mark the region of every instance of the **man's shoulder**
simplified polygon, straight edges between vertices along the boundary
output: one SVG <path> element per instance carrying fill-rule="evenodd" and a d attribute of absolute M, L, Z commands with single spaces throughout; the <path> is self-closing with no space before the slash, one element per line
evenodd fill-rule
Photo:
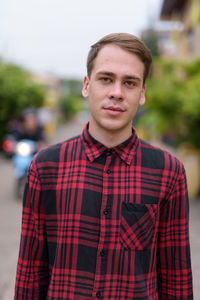
<path fill-rule="evenodd" d="M 178 159 L 176 155 L 171 153 L 167 150 L 163 148 L 162 144 L 161 147 L 156 145 L 152 145 L 152 144 L 142 140 L 140 140 L 141 147 L 142 161 L 142 165 L 145 167 L 153 169 L 160 169 L 172 171 L 176 172 L 180 172 L 183 168 L 183 166 L 182 162 Z"/>
<path fill-rule="evenodd" d="M 61 158 L 62 151 L 66 153 L 67 149 L 69 146 L 80 142 L 80 135 L 79 135 L 69 139 L 53 145 L 45 147 L 36 154 L 35 161 L 37 165 L 37 163 L 50 162 L 59 162 Z"/>

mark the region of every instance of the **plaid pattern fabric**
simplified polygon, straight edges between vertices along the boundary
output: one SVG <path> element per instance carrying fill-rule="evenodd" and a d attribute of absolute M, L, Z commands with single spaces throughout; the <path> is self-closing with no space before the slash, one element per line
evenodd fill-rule
<path fill-rule="evenodd" d="M 175 157 L 138 139 L 134 129 L 131 137 L 120 145 L 109 150 L 89 135 L 86 125 L 81 135 L 70 140 L 47 148 L 35 156 L 28 173 L 24 197 L 21 241 L 17 272 L 15 292 L 15 300 L 42 299 L 75 299 L 79 300 L 94 299 L 147 299 L 156 300 L 193 299 L 192 292 L 192 280 L 188 231 L 188 201 L 185 174 L 183 166 Z"/>

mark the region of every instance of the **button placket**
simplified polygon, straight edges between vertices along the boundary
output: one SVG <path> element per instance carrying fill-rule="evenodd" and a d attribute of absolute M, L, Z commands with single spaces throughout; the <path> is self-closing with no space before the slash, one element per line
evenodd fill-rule
<path fill-rule="evenodd" d="M 97 292 L 96 295 L 97 298 L 100 298 L 101 296 L 101 292 Z"/>
<path fill-rule="evenodd" d="M 111 150 L 107 150 L 107 151 L 106 155 L 109 156 L 111 156 L 112 152 Z"/>
<path fill-rule="evenodd" d="M 106 171 L 107 174 L 110 174 L 111 172 L 112 171 L 108 168 Z"/>
<path fill-rule="evenodd" d="M 104 209 L 103 213 L 105 214 L 103 215 L 108 215 L 109 213 L 109 209 L 105 208 L 107 209 Z"/>
<path fill-rule="evenodd" d="M 100 223 L 100 234 L 98 247 L 98 251 L 99 255 L 97 255 L 96 271 L 95 278 L 94 288 L 93 291 L 97 298 L 101 298 L 102 296 L 102 292 L 98 291 L 99 287 L 99 280 L 103 279 L 106 272 L 107 259 L 106 250 L 105 248 L 104 250 L 107 224 L 109 218 L 106 216 L 109 215 L 108 200 L 109 182 L 111 179 L 111 169 L 110 169 L 112 157 L 111 155 L 106 155 L 105 159 L 106 159 L 103 172 L 103 179 L 102 200 L 101 210 Z M 102 270 L 105 268 L 105 271 Z"/>

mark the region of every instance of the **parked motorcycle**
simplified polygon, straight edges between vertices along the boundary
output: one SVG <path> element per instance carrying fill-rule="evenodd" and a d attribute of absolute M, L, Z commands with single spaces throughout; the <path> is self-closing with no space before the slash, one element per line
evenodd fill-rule
<path fill-rule="evenodd" d="M 34 155 L 38 150 L 38 147 L 37 142 L 31 140 L 25 139 L 18 141 L 12 139 L 14 138 L 9 138 L 7 137 L 4 142 L 2 147 L 4 151 L 7 156 L 12 156 L 12 159 L 14 167 L 14 175 L 16 180 L 15 189 L 15 197 L 17 198 L 21 198 L 23 197 L 24 187 L 25 185 L 27 172 Z"/>

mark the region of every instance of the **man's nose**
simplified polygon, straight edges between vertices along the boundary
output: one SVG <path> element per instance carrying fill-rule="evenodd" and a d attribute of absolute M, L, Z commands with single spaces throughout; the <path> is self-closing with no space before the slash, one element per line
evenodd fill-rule
<path fill-rule="evenodd" d="M 120 82 L 115 82 L 111 87 L 111 89 L 109 94 L 109 98 L 111 99 L 115 99 L 122 100 L 123 98 L 123 93 L 122 86 Z"/>

